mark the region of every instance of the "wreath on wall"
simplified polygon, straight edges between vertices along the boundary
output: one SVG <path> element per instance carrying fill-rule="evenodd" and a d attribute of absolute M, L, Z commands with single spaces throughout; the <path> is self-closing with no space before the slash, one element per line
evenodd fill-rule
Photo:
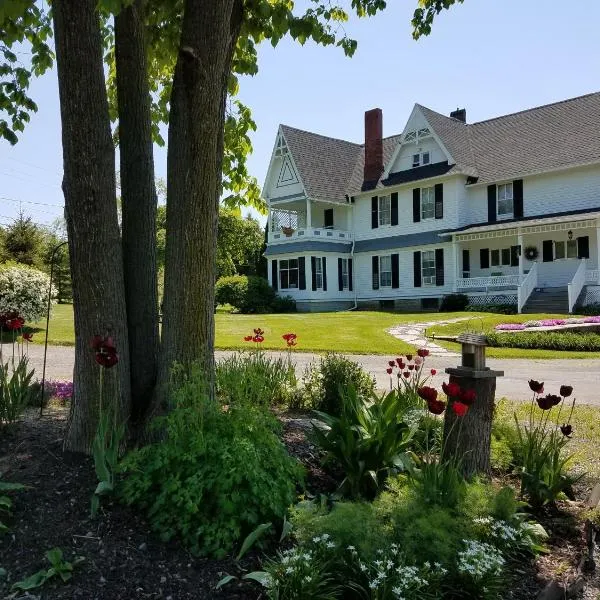
<path fill-rule="evenodd" d="M 535 261 L 538 257 L 538 251 L 537 247 L 533 246 L 529 246 L 525 248 L 524 253 L 525 258 L 529 261 Z"/>

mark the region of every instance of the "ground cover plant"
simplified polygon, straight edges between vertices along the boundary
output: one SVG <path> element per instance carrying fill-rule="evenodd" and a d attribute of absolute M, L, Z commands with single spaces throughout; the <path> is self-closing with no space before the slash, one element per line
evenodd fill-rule
<path fill-rule="evenodd" d="M 589 352 L 600 352 L 600 334 L 591 332 L 547 331 L 539 331 L 537 332 L 521 332 L 514 334 L 498 333 L 492 332 L 487 334 L 487 342 L 490 347 L 499 348 L 510 348 L 533 349 L 564 351 Z"/>

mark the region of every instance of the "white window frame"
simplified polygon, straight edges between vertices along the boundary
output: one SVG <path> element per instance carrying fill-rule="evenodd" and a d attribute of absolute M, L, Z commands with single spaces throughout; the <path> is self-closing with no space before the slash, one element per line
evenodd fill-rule
<path fill-rule="evenodd" d="M 316 290 L 323 290 L 323 261 L 322 257 L 315 257 L 315 280 Z"/>
<path fill-rule="evenodd" d="M 345 292 L 345 290 L 349 290 L 349 263 L 348 259 L 342 259 L 342 288 Z"/>
<path fill-rule="evenodd" d="M 578 258 L 579 254 L 578 253 L 578 246 L 577 239 L 566 240 L 565 250 L 566 252 L 566 258 L 569 259 Z M 575 250 L 574 251 L 574 252 L 571 256 L 569 252 L 570 248 Z"/>
<path fill-rule="evenodd" d="M 391 195 L 387 195 L 383 196 L 378 196 L 378 224 L 380 227 L 391 226 Z"/>
<path fill-rule="evenodd" d="M 282 290 L 292 290 L 299 289 L 299 262 L 297 258 L 295 259 L 290 259 L 280 260 L 278 264 L 279 270 L 279 288 Z M 290 274 L 295 272 L 296 284 L 294 287 L 289 285 L 291 279 Z M 286 286 L 283 285 L 283 279 L 282 275 L 287 272 L 287 277 L 288 285 Z M 290 266 L 291 263 L 295 263 L 295 266 Z M 284 262 L 286 265 L 284 268 Z"/>
<path fill-rule="evenodd" d="M 429 150 L 423 151 L 412 154 L 412 168 L 416 168 L 420 166 L 425 166 L 431 163 L 431 154 Z"/>
<path fill-rule="evenodd" d="M 379 278 L 380 288 L 388 287 L 391 288 L 392 284 L 392 264 L 391 255 L 385 255 L 379 257 Z M 384 262 L 386 267 L 389 265 L 389 270 L 384 268 Z M 384 280 L 384 274 L 386 275 Z"/>
<path fill-rule="evenodd" d="M 497 213 L 498 217 L 508 218 L 514 216 L 514 190 L 512 182 L 497 185 Z"/>
<path fill-rule="evenodd" d="M 435 189 L 432 185 L 432 187 L 421 188 L 421 220 L 435 219 Z M 427 207 L 427 211 L 425 210 Z"/>
<path fill-rule="evenodd" d="M 421 273 L 423 286 L 435 286 L 437 274 L 436 269 L 435 250 L 421 251 Z"/>

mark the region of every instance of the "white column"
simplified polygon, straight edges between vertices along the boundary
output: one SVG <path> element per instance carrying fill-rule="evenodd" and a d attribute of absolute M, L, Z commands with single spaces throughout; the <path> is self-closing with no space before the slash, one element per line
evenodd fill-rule
<path fill-rule="evenodd" d="M 519 227 L 518 234 L 518 246 L 520 247 L 519 260 L 519 274 L 520 280 L 524 273 L 524 246 L 522 230 Z"/>
<path fill-rule="evenodd" d="M 596 229 L 596 245 L 597 257 L 596 268 L 598 272 L 598 282 L 596 283 L 600 284 L 600 223 L 598 223 Z"/>
<path fill-rule="evenodd" d="M 455 276 L 453 284 L 453 291 L 457 293 L 458 287 L 458 281 L 462 276 L 462 267 L 460 263 L 459 246 L 458 242 L 454 236 L 453 237 L 452 242 L 453 254 L 455 266 Z"/>
<path fill-rule="evenodd" d="M 306 227 L 308 228 L 312 227 L 311 216 L 311 202 L 309 198 L 306 198 Z"/>

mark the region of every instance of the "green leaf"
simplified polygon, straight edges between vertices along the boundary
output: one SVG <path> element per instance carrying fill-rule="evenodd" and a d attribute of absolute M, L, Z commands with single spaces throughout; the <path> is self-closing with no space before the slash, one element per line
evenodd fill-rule
<path fill-rule="evenodd" d="M 14 583 L 11 588 L 13 590 L 20 590 L 25 591 L 33 589 L 40 587 L 44 584 L 48 577 L 48 572 L 45 570 L 41 570 L 28 577 L 24 580 Z"/>
<path fill-rule="evenodd" d="M 257 527 L 245 538 L 239 553 L 236 557 L 236 560 L 239 561 L 246 553 L 256 542 L 259 538 L 263 536 L 265 532 L 272 528 L 272 522 L 261 524 Z"/>
<path fill-rule="evenodd" d="M 94 493 L 99 496 L 111 494 L 114 490 L 114 486 L 111 482 L 107 481 L 100 481 L 97 486 Z"/>
<path fill-rule="evenodd" d="M 246 574 L 241 579 L 248 579 L 256 581 L 264 587 L 268 587 L 270 580 L 270 574 L 265 571 L 257 571 Z"/>
<path fill-rule="evenodd" d="M 232 581 L 237 579 L 237 577 L 230 575 L 226 575 L 220 580 L 219 581 L 216 586 L 216 589 L 219 589 Z"/>

